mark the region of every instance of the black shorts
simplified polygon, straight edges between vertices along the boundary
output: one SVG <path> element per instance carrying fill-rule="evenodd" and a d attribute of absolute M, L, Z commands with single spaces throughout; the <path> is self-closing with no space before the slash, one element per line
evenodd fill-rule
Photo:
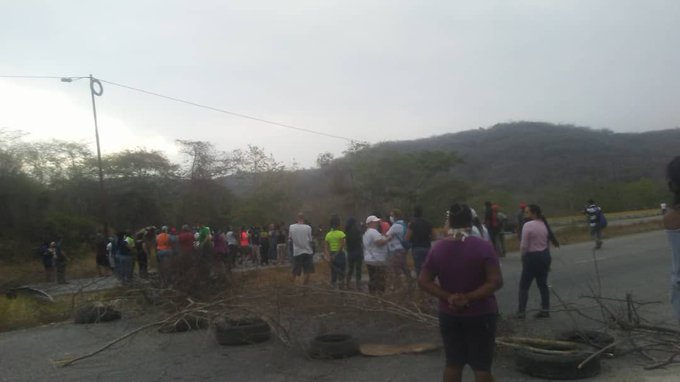
<path fill-rule="evenodd" d="M 439 314 L 440 330 L 445 348 L 446 360 L 447 366 L 463 366 L 468 363 L 473 370 L 490 372 L 495 348 L 496 314 L 490 314 L 479 316 L 463 317 L 465 316 L 454 316 L 440 312 Z"/>
<path fill-rule="evenodd" d="M 293 257 L 293 276 L 300 276 L 303 271 L 306 274 L 314 273 L 313 255 L 304 253 Z"/>

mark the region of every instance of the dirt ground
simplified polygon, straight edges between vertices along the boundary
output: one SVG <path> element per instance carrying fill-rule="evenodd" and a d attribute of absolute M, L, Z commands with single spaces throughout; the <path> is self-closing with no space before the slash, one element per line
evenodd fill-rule
<path fill-rule="evenodd" d="M 287 329 L 293 344 L 288 346 L 275 336 L 269 342 L 245 346 L 219 346 L 211 329 L 184 333 L 162 334 L 153 329 L 143 331 L 94 356 L 64 368 L 55 367 L 53 361 L 88 353 L 132 330 L 163 317 L 157 312 L 129 311 L 122 320 L 108 323 L 81 325 L 65 322 L 0 334 L 0 381 L 224 381 L 249 381 L 253 380 L 282 381 L 431 381 L 440 380 L 444 359 L 442 350 L 423 354 L 380 357 L 359 356 L 340 360 L 312 360 L 305 355 L 304 346 L 316 335 L 326 333 L 349 333 L 363 343 L 393 343 L 440 342 L 437 328 L 381 311 L 360 313 L 351 306 L 355 301 L 324 294 L 305 295 L 305 305 L 318 307 L 293 314 L 285 310 L 278 319 Z M 595 380 L 626 381 L 679 381 L 680 366 L 648 371 L 643 370 L 641 360 L 632 356 L 602 360 L 603 371 Z M 541 320 L 529 319 L 522 321 L 506 319 L 499 324 L 499 334 L 547 336 L 565 324 L 559 320 Z M 515 371 L 511 350 L 499 348 L 493 371 L 498 381 L 539 381 Z M 296 311 L 299 306 L 284 299 L 282 303 Z M 466 380 L 473 378 L 467 369 Z M 338 309 L 328 309 L 333 304 Z M 287 296 L 297 299 L 301 296 Z"/>

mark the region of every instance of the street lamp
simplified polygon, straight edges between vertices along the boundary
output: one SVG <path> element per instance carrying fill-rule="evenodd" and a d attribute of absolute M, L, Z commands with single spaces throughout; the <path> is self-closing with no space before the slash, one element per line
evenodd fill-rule
<path fill-rule="evenodd" d="M 107 213 L 102 164 L 98 126 L 95 99 L 95 95 L 100 97 L 103 93 L 103 87 L 100 81 L 90 74 L 88 77 L 62 77 L 60 81 L 68 83 L 85 78 L 89 78 L 90 82 L 90 90 L 91 96 L 95 130 L 98 166 L 99 174 L 99 180 L 101 204 L 101 215 L 104 231 L 104 236 L 108 235 L 108 230 Z"/>

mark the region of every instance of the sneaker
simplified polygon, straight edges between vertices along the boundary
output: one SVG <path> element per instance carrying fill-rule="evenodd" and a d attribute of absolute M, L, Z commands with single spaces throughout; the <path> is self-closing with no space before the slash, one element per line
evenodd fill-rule
<path fill-rule="evenodd" d="M 540 319 L 543 318 L 549 318 L 550 316 L 550 315 L 549 311 L 542 310 L 542 311 L 537 312 L 534 316 L 534 318 Z"/>

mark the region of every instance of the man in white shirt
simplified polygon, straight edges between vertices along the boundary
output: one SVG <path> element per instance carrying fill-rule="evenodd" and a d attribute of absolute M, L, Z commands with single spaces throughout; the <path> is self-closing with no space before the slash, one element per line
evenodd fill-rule
<path fill-rule="evenodd" d="M 294 283 L 296 278 L 304 274 L 302 281 L 303 285 L 309 284 L 310 273 L 314 273 L 312 242 L 312 227 L 304 223 L 304 216 L 302 213 L 298 213 L 297 218 L 297 223 L 290 225 L 289 230 L 289 238 L 292 242 L 293 246 L 293 272 L 292 279 Z"/>
<path fill-rule="evenodd" d="M 386 280 L 387 260 L 388 250 L 386 245 L 387 239 L 382 235 L 377 230 L 380 219 L 371 214 L 366 220 L 367 229 L 363 237 L 364 251 L 364 259 L 369 275 L 369 292 L 373 294 L 378 293 L 384 293 Z"/>

